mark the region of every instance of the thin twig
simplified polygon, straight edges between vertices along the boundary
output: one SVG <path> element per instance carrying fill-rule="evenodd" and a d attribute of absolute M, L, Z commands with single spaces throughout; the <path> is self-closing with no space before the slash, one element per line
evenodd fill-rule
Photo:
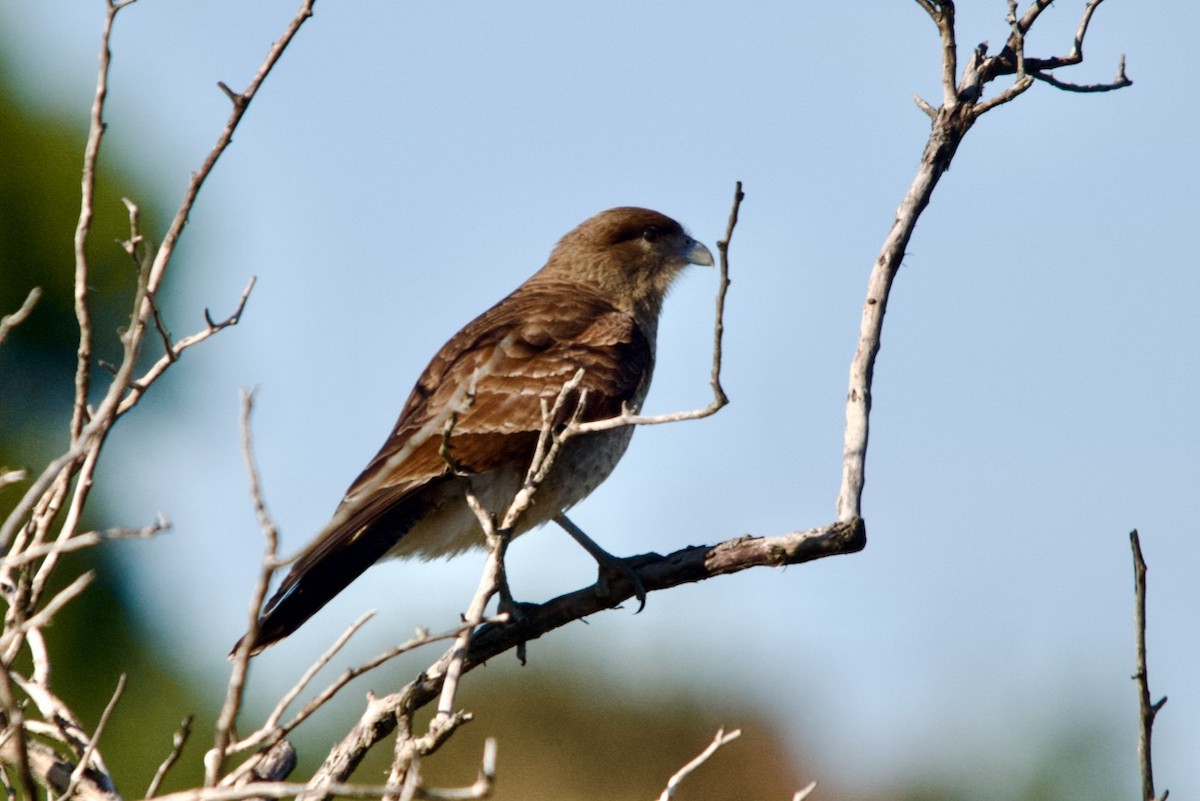
<path fill-rule="evenodd" d="M 438 718 L 452 715 L 454 701 L 473 633 L 482 620 L 487 604 L 500 588 L 505 555 L 511 534 L 512 528 L 497 530 L 494 520 L 480 502 L 468 484 L 464 490 L 467 502 L 475 513 L 489 547 L 489 552 L 480 582 L 464 616 L 465 626 L 447 655 L 449 659 L 445 662 L 444 679 L 436 714 Z M 514 498 L 513 507 L 519 502 Z"/>
<path fill-rule="evenodd" d="M 88 137 L 85 147 L 81 183 L 81 206 L 74 237 L 75 276 L 74 281 L 74 305 L 79 331 L 74 403 L 70 431 L 73 442 L 79 439 L 86 421 L 90 379 L 93 335 L 87 297 L 89 279 L 86 249 L 94 211 L 97 163 L 102 140 L 106 127 L 103 119 L 111 57 L 110 45 L 113 26 L 117 14 L 125 4 L 117 4 L 109 0 L 102 34 L 96 87 L 90 112 Z"/>
<path fill-rule="evenodd" d="M 126 539 L 150 538 L 170 528 L 170 523 L 165 517 L 161 517 L 155 523 L 136 529 L 119 527 L 82 533 L 63 541 L 57 541 L 28 548 L 0 559 L 0 566 L 11 569 L 42 558 L 51 554 L 69 553 L 108 542 Z"/>
<path fill-rule="evenodd" d="M 300 7 L 281 35 L 271 46 L 266 57 L 245 90 L 240 93 L 230 91 L 221 84 L 231 102 L 231 112 L 224 128 L 198 170 L 193 173 L 176 214 L 171 221 L 157 252 L 151 276 L 150 291 L 156 293 L 201 189 L 220 158 L 232 141 L 235 131 L 261 86 L 307 19 L 311 17 L 316 0 L 302 0 Z M 142 321 L 150 314 L 149 304 L 142 306 Z"/>
<path fill-rule="evenodd" d="M 15 311 L 0 317 L 0 343 L 2 343 L 10 331 L 24 321 L 32 311 L 41 297 L 43 290 L 39 287 L 33 287 L 20 307 Z"/>
<path fill-rule="evenodd" d="M 1079 93 L 1100 93 L 1112 91 L 1130 86 L 1134 83 L 1125 74 L 1125 59 L 1122 54 L 1119 63 L 1117 76 L 1112 82 L 1089 84 L 1078 84 L 1060 80 L 1055 77 L 1049 72 L 1037 71 L 1030 73 L 1032 77 L 1064 91 Z"/>
<path fill-rule="evenodd" d="M 724 728 L 720 728 L 713 739 L 704 750 L 670 777 L 665 788 L 659 797 L 657 801 L 668 801 L 675 796 L 676 790 L 680 782 L 706 761 L 714 753 L 723 746 L 740 736 L 741 730 L 735 730 L 726 734 Z"/>
<path fill-rule="evenodd" d="M 5 719 L 4 731 L 0 733 L 0 749 L 11 743 L 11 753 L 5 754 L 5 761 L 15 764 L 24 791 L 28 799 L 36 799 L 38 794 L 31 764 L 31 751 L 23 705 L 17 703 L 13 691 L 11 666 L 7 663 L 0 665 L 0 703 L 3 707 Z"/>
<path fill-rule="evenodd" d="M 745 196 L 741 184 L 738 180 L 724 238 L 717 242 L 720 259 L 720 274 L 715 306 L 713 345 L 713 358 L 710 380 L 714 398 L 705 408 L 648 416 L 623 411 L 620 415 L 606 419 L 572 424 L 559 435 L 564 441 L 580 434 L 592 433 L 630 426 L 658 425 L 706 418 L 720 411 L 729 401 L 722 387 L 720 379 L 723 351 L 723 319 L 726 296 L 730 283 L 729 274 L 728 251 L 737 222 L 741 204 Z"/>
<path fill-rule="evenodd" d="M 18 483 L 24 480 L 27 476 L 27 471 L 23 469 L 0 469 L 0 488 L 14 483 Z"/>
<path fill-rule="evenodd" d="M 801 790 L 794 794 L 792 801 L 805 801 L 815 790 L 817 786 L 816 781 L 813 781 Z"/>
<path fill-rule="evenodd" d="M 298 799 L 318 798 L 329 795 L 351 798 L 377 799 L 384 795 L 398 792 L 400 787 L 326 783 L 315 785 L 292 782 L 257 782 L 235 787 L 195 788 L 159 796 L 152 801 L 238 801 L 253 798 L 282 798 L 295 795 Z"/>
<path fill-rule="evenodd" d="M 413 795 L 418 798 L 442 801 L 469 801 L 473 799 L 486 799 L 492 797 L 495 781 L 497 744 L 495 738 L 490 737 L 485 740 L 480 771 L 476 780 L 472 785 L 460 788 L 439 789 L 414 786 Z"/>
<path fill-rule="evenodd" d="M 88 740 L 84 751 L 76 767 L 72 772 L 69 784 L 60 797 L 59 801 L 65 801 L 71 796 L 81 780 L 85 772 L 89 770 L 93 755 L 96 754 L 97 743 L 104 731 L 111 715 L 122 695 L 126 685 L 127 675 L 123 673 L 119 676 L 115 689 L 100 718 L 92 735 Z"/>
<path fill-rule="evenodd" d="M 203 342 L 223 330 L 239 323 L 250 295 L 256 283 L 256 277 L 251 277 L 241 295 L 235 311 L 223 321 L 213 321 L 209 310 L 205 309 L 206 328 L 175 341 L 169 352 L 162 356 L 131 384 L 130 390 L 117 409 L 118 417 L 132 409 L 153 383 L 177 360 L 183 352 Z"/>
<path fill-rule="evenodd" d="M 12 639 L 24 635 L 27 631 L 46 625 L 62 607 L 82 592 L 91 582 L 94 578 L 94 573 L 89 571 L 80 575 L 68 585 L 60 591 L 36 614 L 28 618 L 18 625 L 10 627 L 0 639 L 0 650 L 7 650 Z"/>
<path fill-rule="evenodd" d="M 92 449 L 98 449 L 104 441 L 115 419 L 118 405 L 130 382 L 144 327 L 137 312 L 148 290 L 149 268 L 148 263 L 139 271 L 138 282 L 135 292 L 131 325 L 123 337 L 123 355 L 121 364 L 97 410 L 88 423 L 72 438 L 71 445 L 65 453 L 50 463 L 27 490 L 0 528 L 0 549 L 7 547 L 17 529 L 23 526 L 34 507 L 44 500 L 50 510 L 56 511 L 67 488 L 66 475 L 79 459 Z M 90 489 L 90 475 L 83 475 L 76 485 L 76 495 L 80 505 Z M 51 499 L 45 495 L 52 485 L 56 485 L 56 496 Z M 48 517 L 43 525 L 49 525 Z"/>
<path fill-rule="evenodd" d="M 172 737 L 172 750 L 159 766 L 147 789 L 145 794 L 148 799 L 154 797 L 170 769 L 176 764 L 191 733 L 194 716 L 189 714 L 181 722 L 179 727 Z"/>
<path fill-rule="evenodd" d="M 270 732 L 275 730 L 287 709 L 314 678 L 367 622 L 374 617 L 375 611 L 368 611 L 355 620 L 305 672 L 290 690 L 283 695 L 265 721 L 260 731 Z M 251 738 L 231 745 L 230 751 L 244 750 L 256 745 Z"/>
<path fill-rule="evenodd" d="M 1153 724 L 1156 716 L 1167 700 L 1166 695 L 1152 704 L 1149 686 L 1146 647 L 1146 579 L 1147 567 L 1143 557 L 1138 533 L 1135 528 L 1130 534 L 1134 566 L 1135 609 L 1134 618 L 1136 653 L 1136 672 L 1133 678 L 1138 684 L 1140 720 L 1138 747 L 1138 758 L 1142 782 L 1142 801 L 1156 801 L 1153 776 L 1151 743 Z M 1164 791 L 1163 800 L 1168 795 Z"/>
<path fill-rule="evenodd" d="M 720 379 L 723 356 L 724 312 L 727 293 L 730 282 L 729 275 L 728 252 L 738 220 L 741 204 L 745 197 L 742 181 L 738 180 L 735 185 L 734 199 L 731 208 L 724 237 L 717 242 L 720 261 L 719 283 L 717 296 L 715 302 L 715 315 L 713 341 L 713 360 L 710 376 L 710 382 L 714 395 L 714 412 L 729 402 L 728 398 L 722 387 Z"/>
<path fill-rule="evenodd" d="M 278 530 L 268 512 L 262 495 L 258 469 L 253 449 L 251 418 L 253 408 L 254 392 L 244 390 L 241 395 L 240 425 L 243 454 L 254 508 L 262 530 L 265 542 L 260 571 L 247 613 L 247 633 L 234 649 L 225 700 L 214 728 L 213 746 L 205 757 L 205 787 L 214 787 L 219 779 L 231 740 L 233 727 L 242 704 L 249 666 L 259 626 L 259 614 L 266 596 L 278 549 Z"/>
<path fill-rule="evenodd" d="M 228 747 L 228 754 L 241 752 L 275 742 L 294 730 L 354 679 L 371 671 L 400 655 L 431 643 L 453 639 L 472 624 L 464 623 L 454 628 L 435 634 L 422 631 L 408 641 L 389 649 L 358 665 L 347 669 L 308 702 L 289 720 L 281 724 L 282 715 L 315 671 L 312 667 L 292 690 L 280 701 L 259 730 Z M 353 624 L 326 653 L 314 668 L 327 662 L 326 655 L 330 656 L 347 641 L 373 613 L 368 613 Z M 222 779 L 222 786 L 233 783 L 251 767 L 246 762 Z M 484 618 L 484 623 L 499 625 L 508 621 L 507 615 Z"/>

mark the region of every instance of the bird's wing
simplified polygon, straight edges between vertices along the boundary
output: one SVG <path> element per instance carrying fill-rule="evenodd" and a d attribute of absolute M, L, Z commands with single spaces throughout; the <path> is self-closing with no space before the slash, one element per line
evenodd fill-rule
<path fill-rule="evenodd" d="M 652 369 L 653 353 L 648 339 L 631 318 L 600 299 L 574 289 L 570 292 L 554 292 L 552 287 L 514 293 L 468 325 L 439 351 L 417 382 L 389 439 L 347 492 L 347 501 L 374 483 L 377 489 L 412 489 L 448 472 L 449 466 L 441 451 L 447 406 L 457 402 L 464 408 L 452 423 L 449 452 L 457 468 L 480 474 L 512 462 L 528 463 L 543 425 L 543 401 L 552 406 L 563 387 L 581 368 L 584 372 L 580 388 L 587 391 L 581 420 L 599 420 L 620 414 L 623 404 L 637 404 L 644 396 Z M 396 453 L 409 452 L 399 465 L 389 465 Z M 464 401 L 464 388 L 474 385 L 474 397 Z M 575 409 L 572 401 L 565 406 L 564 416 Z"/>
<path fill-rule="evenodd" d="M 458 469 L 480 474 L 514 463 L 524 468 L 532 459 L 543 421 L 543 400 L 552 407 L 563 387 L 581 369 L 585 371 L 579 388 L 586 392 L 580 420 L 599 420 L 620 414 L 624 405 L 638 406 L 646 392 L 653 364 L 653 346 L 631 316 L 574 286 L 570 291 L 556 291 L 554 286 L 531 289 L 526 285 L 477 318 L 442 347 L 417 382 L 389 439 L 348 491 L 339 512 L 347 512 L 345 519 L 325 533 L 299 558 L 263 611 L 256 650 L 286 636 L 385 554 L 432 506 L 435 486 L 452 479 L 450 464 L 441 452 L 447 404 L 462 402 L 462 387 L 474 386 L 474 396 L 458 414 L 449 436 L 450 454 Z M 578 389 L 559 417 L 564 421 L 579 400 Z"/>

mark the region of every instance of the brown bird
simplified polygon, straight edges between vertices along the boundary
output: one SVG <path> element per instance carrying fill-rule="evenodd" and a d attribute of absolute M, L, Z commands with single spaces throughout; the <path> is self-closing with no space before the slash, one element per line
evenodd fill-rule
<path fill-rule="evenodd" d="M 289 635 L 369 567 L 386 557 L 449 557 L 485 543 L 478 519 L 465 500 L 465 482 L 492 515 L 502 515 L 523 483 L 544 425 L 544 408 L 558 400 L 564 386 L 582 369 L 582 383 L 565 398 L 555 424 L 560 427 L 574 414 L 579 421 L 601 420 L 641 409 L 651 378 L 659 313 L 670 284 L 687 264 L 713 265 L 712 254 L 671 218 L 649 209 L 624 207 L 607 210 L 583 222 L 560 240 L 544 266 L 517 289 L 455 334 L 431 360 L 414 387 L 387 442 L 349 489 L 332 523 L 296 562 L 262 612 L 252 650 L 257 652 Z M 580 435 L 567 442 L 513 532 L 513 537 L 557 517 L 592 492 L 613 470 L 632 438 L 632 426 Z"/>

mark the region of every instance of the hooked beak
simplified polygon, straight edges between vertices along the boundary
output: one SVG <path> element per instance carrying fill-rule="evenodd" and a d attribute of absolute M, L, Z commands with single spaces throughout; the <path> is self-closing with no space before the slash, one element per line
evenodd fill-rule
<path fill-rule="evenodd" d="M 689 238 L 689 243 L 686 248 L 683 255 L 688 263 L 697 265 L 710 266 L 714 265 L 714 260 L 712 255 L 708 248 L 701 242 Z"/>

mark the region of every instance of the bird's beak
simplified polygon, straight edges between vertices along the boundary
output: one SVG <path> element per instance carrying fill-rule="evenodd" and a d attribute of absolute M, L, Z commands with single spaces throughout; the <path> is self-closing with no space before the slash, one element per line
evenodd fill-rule
<path fill-rule="evenodd" d="M 707 266 L 712 266 L 714 262 L 713 256 L 709 250 L 703 243 L 689 238 L 688 243 L 683 255 L 688 263 L 693 264 Z"/>

